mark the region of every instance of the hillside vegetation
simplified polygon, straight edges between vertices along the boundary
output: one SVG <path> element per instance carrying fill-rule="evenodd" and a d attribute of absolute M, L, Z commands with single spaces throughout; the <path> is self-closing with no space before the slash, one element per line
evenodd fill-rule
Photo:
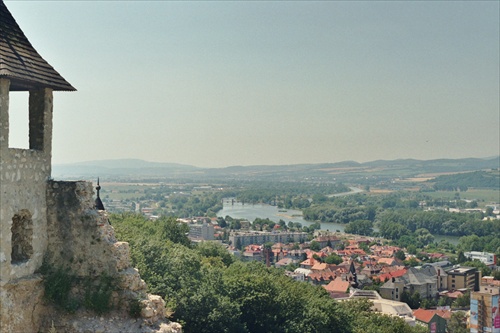
<path fill-rule="evenodd" d="M 183 324 L 185 332 L 320 332 L 359 333 L 363 332 L 406 333 L 422 333 L 426 331 L 423 327 L 409 327 L 402 319 L 378 314 L 369 311 L 370 305 L 368 301 L 345 302 L 341 303 L 333 300 L 323 288 L 295 281 L 285 276 L 281 270 L 267 267 L 257 262 L 245 263 L 238 261 L 221 246 L 213 243 L 204 243 L 192 248 L 186 236 L 188 226 L 176 222 L 175 218 L 166 218 L 153 222 L 139 215 L 123 214 L 110 216 L 118 238 L 130 243 L 132 260 L 149 286 L 151 291 L 164 297 L 170 309 L 172 319 Z"/>
<path fill-rule="evenodd" d="M 500 171 L 496 170 L 492 171 L 480 171 L 450 175 L 445 175 L 439 176 L 432 181 L 434 183 L 433 188 L 436 190 L 459 191 L 466 191 L 470 188 L 500 189 Z"/>

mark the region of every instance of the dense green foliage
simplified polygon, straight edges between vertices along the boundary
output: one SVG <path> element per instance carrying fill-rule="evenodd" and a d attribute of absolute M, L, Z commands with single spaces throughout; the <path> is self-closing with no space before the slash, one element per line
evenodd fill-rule
<path fill-rule="evenodd" d="M 344 232 L 353 234 L 369 236 L 372 235 L 373 231 L 373 222 L 368 220 L 355 220 L 353 221 L 348 223 L 348 225 L 344 228 Z"/>
<path fill-rule="evenodd" d="M 500 219 L 483 220 L 484 214 L 480 212 L 470 213 L 456 213 L 441 209 L 423 211 L 420 203 L 425 202 L 427 206 L 448 204 L 446 207 L 462 206 L 459 196 L 452 202 L 442 202 L 432 199 L 421 193 L 406 193 L 398 192 L 387 195 L 375 195 L 359 194 L 342 197 L 329 198 L 322 196 L 315 196 L 311 206 L 303 210 L 304 219 L 326 222 L 346 223 L 345 232 L 363 235 L 377 235 L 395 241 L 396 245 L 403 247 L 415 247 L 408 249 L 416 254 L 416 247 L 421 248 L 434 243 L 434 235 L 465 236 L 460 242 L 458 248 L 464 251 L 486 251 L 500 253 Z M 455 246 L 445 246 L 446 250 L 455 251 Z"/>
<path fill-rule="evenodd" d="M 173 314 L 172 319 L 183 323 L 185 332 L 354 332 L 366 332 L 363 328 L 370 327 L 370 332 L 397 332 L 420 333 L 419 329 L 409 327 L 399 318 L 381 316 L 370 311 L 366 304 L 354 308 L 347 304 L 339 303 L 332 299 L 322 287 L 295 281 L 285 276 L 282 270 L 266 267 L 258 262 L 244 263 L 233 259 L 220 244 L 206 243 L 191 247 L 187 243 L 183 225 L 175 222 L 173 218 L 153 222 L 136 215 L 112 215 L 111 219 L 118 238 L 131 243 L 131 255 L 133 264 L 139 268 L 141 275 L 149 285 L 151 291 L 164 297 Z M 166 233 L 165 228 L 173 229 Z"/>
<path fill-rule="evenodd" d="M 218 193 L 212 193 L 214 194 L 194 195 L 188 196 L 181 194 L 171 194 L 168 198 L 164 198 L 158 202 L 161 209 L 157 209 L 157 213 L 160 213 L 164 216 L 193 217 L 191 216 L 215 216 L 217 211 L 222 210 L 222 198 L 228 194 Z"/>
<path fill-rule="evenodd" d="M 405 234 L 410 234 L 418 229 L 425 228 L 432 234 L 458 236 L 473 235 L 483 236 L 500 233 L 500 220 L 481 220 L 482 217 L 474 214 L 458 213 L 453 213 L 441 210 L 432 211 L 428 211 L 404 209 L 386 210 L 376 215 L 381 235 L 388 238 L 393 239 L 397 238 Z M 394 235 L 393 227 L 395 223 L 405 228 Z"/>
<path fill-rule="evenodd" d="M 315 205 L 303 210 L 303 215 L 306 220 L 326 222 L 347 223 L 351 221 L 358 220 L 373 220 L 374 216 L 372 208 L 360 207 L 351 207 L 339 208 L 326 203 L 327 204 Z"/>
<path fill-rule="evenodd" d="M 454 311 L 456 312 L 452 312 L 450 320 L 448 322 L 448 330 L 449 332 L 458 333 L 468 333 L 469 331 L 467 328 L 467 316 L 466 312 L 462 311 Z"/>
<path fill-rule="evenodd" d="M 309 202 L 308 198 L 314 195 L 326 195 L 350 191 L 350 189 L 343 184 L 329 183 L 295 182 L 248 182 L 238 191 L 236 196 L 239 201 L 251 203 L 266 203 L 276 205 L 280 207 L 301 209 L 309 206 Z"/>
<path fill-rule="evenodd" d="M 470 187 L 479 188 L 483 188 L 500 189 L 500 174 L 497 169 L 496 171 L 479 171 L 473 172 L 439 176 L 433 180 L 434 184 L 433 187 L 435 190 L 458 191 L 467 191 Z"/>
<path fill-rule="evenodd" d="M 480 251 L 500 253 L 500 236 L 498 231 L 489 235 L 480 237 L 476 235 L 465 236 L 460 238 L 458 243 L 457 248 L 464 252 L 469 251 Z"/>

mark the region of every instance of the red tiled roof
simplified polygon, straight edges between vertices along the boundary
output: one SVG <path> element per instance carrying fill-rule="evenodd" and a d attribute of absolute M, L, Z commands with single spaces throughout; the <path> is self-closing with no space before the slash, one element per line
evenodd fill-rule
<path fill-rule="evenodd" d="M 335 250 L 333 248 L 326 246 L 328 247 L 323 247 L 325 248 L 321 249 L 321 253 L 322 252 L 329 254 L 334 252 Z"/>
<path fill-rule="evenodd" d="M 260 252 L 262 250 L 262 246 L 261 245 L 251 244 L 245 247 L 246 252 L 247 251 L 254 252 Z"/>
<path fill-rule="evenodd" d="M 432 317 L 436 314 L 431 311 L 419 308 L 419 309 L 413 311 L 413 314 L 416 319 L 422 322 L 429 323 L 432 318 Z"/>
<path fill-rule="evenodd" d="M 413 311 L 413 314 L 417 320 L 427 323 L 429 323 L 432 318 L 433 318 L 435 314 L 447 320 L 451 318 L 451 311 L 449 310 L 428 310 L 419 308 L 419 309 Z"/>
<path fill-rule="evenodd" d="M 393 258 L 380 258 L 378 261 L 379 264 L 393 265 L 395 263 L 395 259 Z"/>
<path fill-rule="evenodd" d="M 322 286 L 329 292 L 342 293 L 346 293 L 350 286 L 350 285 L 349 281 L 344 281 L 339 278 L 334 279 L 336 280 L 330 282 L 327 286 Z"/>
<path fill-rule="evenodd" d="M 451 310 L 431 310 L 433 311 L 438 315 L 446 320 L 451 319 Z"/>
<path fill-rule="evenodd" d="M 328 267 L 326 263 L 320 263 L 318 262 L 312 266 L 311 269 L 311 270 L 315 270 L 320 271 L 327 269 L 327 267 Z"/>
<path fill-rule="evenodd" d="M 449 292 L 446 294 L 446 298 L 447 297 L 455 299 L 464 295 L 461 291 L 455 291 L 451 292 Z"/>
<path fill-rule="evenodd" d="M 431 253 L 427 256 L 429 256 L 429 258 L 441 258 L 448 257 L 444 254 L 440 253 Z"/>
<path fill-rule="evenodd" d="M 399 270 L 386 273 L 375 276 L 381 281 L 387 281 L 392 279 L 393 278 L 400 277 L 407 273 L 407 269 L 405 268 Z"/>
<path fill-rule="evenodd" d="M 331 281 L 335 279 L 337 277 L 336 276 L 335 272 L 329 271 L 314 271 L 308 275 L 307 278 L 316 281 Z"/>
<path fill-rule="evenodd" d="M 280 259 L 278 262 L 277 261 L 275 265 L 278 266 L 282 266 L 287 265 L 293 262 L 293 259 L 289 258 L 284 258 Z"/>
<path fill-rule="evenodd" d="M 307 259 L 300 263 L 300 265 L 309 266 L 314 266 L 317 262 L 314 258 L 311 258 Z"/>

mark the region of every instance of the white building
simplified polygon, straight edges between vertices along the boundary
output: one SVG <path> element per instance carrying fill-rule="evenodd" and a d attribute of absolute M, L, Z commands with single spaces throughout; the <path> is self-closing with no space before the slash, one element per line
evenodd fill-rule
<path fill-rule="evenodd" d="M 476 259 L 489 266 L 492 266 L 496 264 L 496 256 L 494 253 L 480 252 L 476 251 L 472 251 L 470 252 L 466 252 L 464 253 L 465 257 L 466 257 L 471 260 L 476 260 Z"/>
<path fill-rule="evenodd" d="M 410 307 L 405 303 L 393 300 L 383 299 L 376 291 L 370 290 L 362 290 L 354 288 L 350 288 L 350 296 L 347 298 L 341 298 L 337 300 L 341 301 L 345 301 L 362 298 L 369 299 L 373 304 L 371 310 L 383 314 L 393 316 L 401 318 L 409 325 L 413 327 L 416 324 L 414 315 Z"/>

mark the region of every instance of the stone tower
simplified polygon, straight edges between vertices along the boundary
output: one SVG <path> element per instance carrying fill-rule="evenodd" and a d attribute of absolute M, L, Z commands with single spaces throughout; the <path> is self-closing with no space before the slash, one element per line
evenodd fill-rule
<path fill-rule="evenodd" d="M 51 174 L 51 156 L 53 91 L 74 91 L 75 89 L 50 66 L 34 49 L 2 1 L 0 0 L 0 320 L 4 320 L 7 312 L 17 311 L 9 301 L 16 298 L 16 304 L 29 304 L 29 300 L 17 299 L 24 293 L 19 293 L 19 288 L 30 290 L 40 282 L 34 273 L 41 265 L 47 246 L 47 203 L 46 199 L 47 182 Z M 13 91 L 29 91 L 29 149 L 17 149 L 9 146 L 9 94 Z"/>
<path fill-rule="evenodd" d="M 147 293 L 147 286 L 131 263 L 128 243 L 117 241 L 102 203 L 92 201 L 92 184 L 83 181 L 69 182 L 51 180 L 51 155 L 53 91 L 75 91 L 73 87 L 58 74 L 36 51 L 29 42 L 2 1 L 0 0 L 0 332 L 22 333 L 51 331 L 81 333 L 91 330 L 103 332 L 131 331 L 140 333 L 165 332 L 182 332 L 181 326 L 165 319 L 165 302 L 161 297 Z M 78 309 L 85 314 L 62 313 L 56 304 L 47 300 L 44 293 L 44 284 L 50 285 L 54 281 L 38 272 L 43 262 L 45 267 L 62 268 L 70 272 L 76 282 L 71 285 L 71 298 L 81 304 L 82 297 L 91 289 L 80 281 L 99 282 L 99 276 L 113 276 L 115 283 L 108 304 L 114 311 L 109 321 L 88 312 L 84 306 Z M 13 91 L 29 91 L 29 149 L 18 149 L 9 146 L 9 94 Z M 140 318 L 130 320 L 130 308 L 140 302 Z M 94 283 L 92 289 L 98 289 Z"/>

